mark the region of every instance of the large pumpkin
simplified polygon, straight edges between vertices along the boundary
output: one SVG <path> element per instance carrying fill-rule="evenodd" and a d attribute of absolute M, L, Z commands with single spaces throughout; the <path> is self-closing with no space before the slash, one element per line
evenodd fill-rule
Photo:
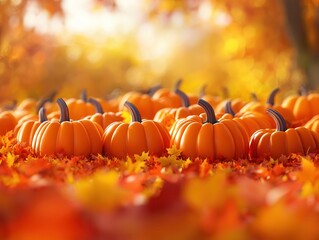
<path fill-rule="evenodd" d="M 205 109 L 207 120 L 203 122 L 201 117 L 196 117 L 192 116 L 176 121 L 172 127 L 170 132 L 171 136 L 171 145 L 175 145 L 178 149 L 182 150 L 182 155 L 186 157 L 194 158 L 198 157 L 212 159 L 210 160 L 219 159 L 227 159 L 227 160 L 246 157 L 248 152 L 248 142 L 249 138 L 243 126 L 237 122 L 230 119 L 217 120 L 213 109 L 210 104 L 201 98 L 197 103 Z"/>
<path fill-rule="evenodd" d="M 113 157 L 123 158 L 129 155 L 131 156 L 135 154 L 142 154 L 142 152 L 148 152 L 155 155 L 160 155 L 164 154 L 169 146 L 170 142 L 170 137 L 169 133 L 166 129 L 162 124 L 155 121 L 146 119 L 142 120 L 141 116 L 136 106 L 129 102 L 125 102 L 124 105 L 129 111 L 132 116 L 132 120 L 130 123 L 118 122 L 111 123 L 105 130 L 103 136 L 103 151 L 106 156 Z"/>
<path fill-rule="evenodd" d="M 42 122 L 35 132 L 32 142 L 32 147 L 36 154 L 43 155 L 57 154 L 59 153 L 67 155 L 81 155 L 98 154 L 102 153 L 102 137 L 103 131 L 100 125 L 96 123 L 86 119 L 71 121 L 68 108 L 65 102 L 61 97 L 57 101 L 61 112 L 59 121 L 54 120 Z"/>
<path fill-rule="evenodd" d="M 276 129 L 262 129 L 255 132 L 251 137 L 249 147 L 249 154 L 251 158 L 262 158 L 267 157 L 278 158 L 282 155 L 288 155 L 292 153 L 296 153 L 304 155 L 313 152 L 318 151 L 319 143 L 319 135 L 313 131 L 303 127 L 291 128 L 287 128 L 286 122 L 279 112 L 273 109 L 268 109 L 267 111 L 274 119 L 276 123 Z"/>

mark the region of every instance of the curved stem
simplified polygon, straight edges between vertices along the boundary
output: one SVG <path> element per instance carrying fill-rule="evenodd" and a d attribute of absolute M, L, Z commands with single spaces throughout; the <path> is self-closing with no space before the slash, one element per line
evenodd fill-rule
<path fill-rule="evenodd" d="M 45 106 L 46 103 L 51 102 L 50 98 L 43 98 L 45 99 L 41 99 L 38 104 L 36 110 L 38 112 L 39 112 L 41 108 Z"/>
<path fill-rule="evenodd" d="M 156 92 L 160 89 L 162 88 L 161 84 L 158 84 L 148 89 L 147 94 L 152 97 L 155 93 Z"/>
<path fill-rule="evenodd" d="M 184 92 L 179 89 L 175 89 L 175 93 L 181 98 L 182 102 L 182 106 L 184 107 L 188 107 L 190 106 L 190 102 L 188 97 Z"/>
<path fill-rule="evenodd" d="M 175 91 L 180 88 L 181 84 L 183 80 L 182 79 L 178 79 L 176 83 L 175 82 L 174 91 Z"/>
<path fill-rule="evenodd" d="M 39 117 L 39 122 L 42 123 L 48 120 L 46 114 L 46 109 L 43 107 L 41 107 L 38 112 L 39 114 L 38 113 Z"/>
<path fill-rule="evenodd" d="M 61 123 L 65 121 L 70 121 L 69 111 L 66 103 L 62 98 L 58 98 L 57 101 L 57 103 L 60 109 L 60 123 Z"/>
<path fill-rule="evenodd" d="M 214 124 L 218 122 L 216 118 L 215 113 L 211 105 L 206 101 L 202 99 L 199 99 L 198 101 L 198 105 L 199 105 L 204 108 L 204 109 L 206 113 L 207 118 L 206 122 L 209 123 Z"/>
<path fill-rule="evenodd" d="M 308 94 L 308 89 L 303 85 L 299 88 L 298 92 L 300 96 L 307 96 Z"/>
<path fill-rule="evenodd" d="M 232 114 L 230 115 L 235 116 L 235 113 L 233 109 L 232 108 L 231 104 L 231 100 L 228 100 L 225 105 L 225 113 Z"/>
<path fill-rule="evenodd" d="M 275 120 L 276 124 L 276 131 L 283 131 L 283 132 L 287 130 L 287 125 L 285 120 L 281 114 L 277 111 L 273 109 L 269 108 L 265 111 Z"/>
<path fill-rule="evenodd" d="M 92 104 L 95 108 L 96 112 L 102 114 L 104 113 L 102 105 L 95 99 L 93 98 L 89 98 L 87 101 Z"/>
<path fill-rule="evenodd" d="M 83 101 L 86 102 L 88 101 L 87 94 L 86 88 L 85 90 L 84 88 L 81 92 L 80 96 Z"/>
<path fill-rule="evenodd" d="M 279 91 L 281 89 L 277 88 L 273 90 L 268 97 L 267 101 L 265 102 L 271 106 L 274 106 L 275 102 L 275 97 Z"/>
<path fill-rule="evenodd" d="M 127 107 L 132 117 L 132 122 L 142 122 L 142 119 L 140 113 L 135 105 L 130 102 L 126 101 L 125 100 L 124 106 Z"/>
<path fill-rule="evenodd" d="M 256 94 L 257 93 L 251 93 L 251 95 L 253 99 L 254 102 L 258 102 L 259 100 Z"/>

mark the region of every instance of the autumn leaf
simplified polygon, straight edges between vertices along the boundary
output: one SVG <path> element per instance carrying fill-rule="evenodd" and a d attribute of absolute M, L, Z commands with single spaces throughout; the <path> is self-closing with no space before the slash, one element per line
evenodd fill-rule
<path fill-rule="evenodd" d="M 106 172 L 102 171 L 98 171 L 88 178 L 82 179 L 74 183 L 74 185 L 76 196 L 82 204 L 91 209 L 101 211 L 106 210 L 110 211 L 115 209 L 126 204 L 129 200 L 131 196 L 129 191 L 121 187 L 119 184 L 120 173 L 114 171 Z"/>

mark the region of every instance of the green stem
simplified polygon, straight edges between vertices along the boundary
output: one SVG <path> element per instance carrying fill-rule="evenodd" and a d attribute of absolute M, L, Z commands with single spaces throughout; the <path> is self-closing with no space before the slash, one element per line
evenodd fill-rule
<path fill-rule="evenodd" d="M 275 120 L 276 124 L 276 131 L 281 131 L 283 132 L 287 130 L 287 125 L 285 120 L 281 114 L 277 111 L 273 109 L 269 108 L 265 111 Z"/>
<path fill-rule="evenodd" d="M 274 106 L 275 102 L 275 98 L 280 89 L 279 88 L 275 88 L 270 94 L 268 97 L 267 101 L 265 102 L 271 106 Z"/>
<path fill-rule="evenodd" d="M 57 101 L 57 103 L 60 109 L 60 123 L 61 123 L 65 121 L 70 121 L 69 111 L 66 103 L 62 98 L 58 98 Z"/>
<path fill-rule="evenodd" d="M 43 107 L 41 107 L 38 112 L 39 114 L 39 122 L 42 123 L 48 120 L 46 114 L 46 109 Z"/>
<path fill-rule="evenodd" d="M 208 123 L 214 124 L 218 122 L 216 118 L 215 113 L 211 105 L 206 101 L 202 99 L 199 99 L 198 101 L 198 105 L 200 105 L 205 110 L 207 119 L 205 123 L 207 122 Z"/>
<path fill-rule="evenodd" d="M 190 102 L 188 97 L 184 92 L 179 89 L 175 89 L 175 93 L 181 98 L 182 102 L 182 106 L 184 107 L 188 107 L 190 106 Z"/>
<path fill-rule="evenodd" d="M 232 108 L 231 104 L 231 100 L 228 100 L 225 105 L 225 113 L 232 114 L 230 115 L 235 116 L 235 113 L 233 109 Z"/>
<path fill-rule="evenodd" d="M 95 99 L 93 98 L 89 98 L 87 101 L 92 104 L 95 108 L 96 112 L 102 114 L 104 113 L 102 105 Z"/>
<path fill-rule="evenodd" d="M 125 107 L 127 107 L 130 113 L 132 118 L 132 122 L 140 122 L 141 124 L 142 120 L 140 113 L 135 105 L 130 102 L 126 101 L 124 104 Z"/>

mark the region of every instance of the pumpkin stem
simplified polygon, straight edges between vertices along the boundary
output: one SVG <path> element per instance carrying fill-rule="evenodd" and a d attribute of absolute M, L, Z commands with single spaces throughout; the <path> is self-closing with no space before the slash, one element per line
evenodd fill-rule
<path fill-rule="evenodd" d="M 85 90 L 84 88 L 81 92 L 80 96 L 83 101 L 86 102 L 88 101 L 87 94 L 86 88 Z"/>
<path fill-rule="evenodd" d="M 223 99 L 224 97 L 225 99 L 229 98 L 229 89 L 227 87 L 223 87 L 222 90 Z"/>
<path fill-rule="evenodd" d="M 48 120 L 46 114 L 46 109 L 43 107 L 41 107 L 38 112 L 39 114 L 38 113 L 39 117 L 39 122 L 42 123 Z"/>
<path fill-rule="evenodd" d="M 181 98 L 182 102 L 182 106 L 184 107 L 188 107 L 190 106 L 190 102 L 188 97 L 184 92 L 179 89 L 175 89 L 175 93 Z"/>
<path fill-rule="evenodd" d="M 209 123 L 214 124 L 218 122 L 216 118 L 215 113 L 211 105 L 206 101 L 202 99 L 199 99 L 198 101 L 198 105 L 199 105 L 204 108 L 205 112 L 206 112 L 207 120 L 206 119 L 205 123 Z"/>
<path fill-rule="evenodd" d="M 257 93 L 251 93 L 252 98 L 254 102 L 258 102 L 259 100 L 256 94 Z"/>
<path fill-rule="evenodd" d="M 303 85 L 299 88 L 298 92 L 300 96 L 307 96 L 308 94 L 309 93 L 307 88 Z"/>
<path fill-rule="evenodd" d="M 155 93 L 156 92 L 160 89 L 162 88 L 161 84 L 158 84 L 152 87 L 147 90 L 147 93 L 151 98 Z"/>
<path fill-rule="evenodd" d="M 87 101 L 92 104 L 95 108 L 96 112 L 102 114 L 104 113 L 102 105 L 97 100 L 93 98 L 88 98 L 88 99 Z"/>
<path fill-rule="evenodd" d="M 276 131 L 283 131 L 283 132 L 287 130 L 287 125 L 285 120 L 281 114 L 277 111 L 273 109 L 269 108 L 266 110 L 269 115 L 275 120 L 276 124 Z"/>
<path fill-rule="evenodd" d="M 127 107 L 132 117 L 132 122 L 140 122 L 141 124 L 142 120 L 140 113 L 135 105 L 128 101 L 125 101 L 124 106 Z"/>
<path fill-rule="evenodd" d="M 57 103 L 60 109 L 60 123 L 61 123 L 65 121 L 70 121 L 69 111 L 66 103 L 62 98 L 58 98 L 57 101 Z"/>
<path fill-rule="evenodd" d="M 275 88 L 270 94 L 268 97 L 267 101 L 265 102 L 271 106 L 274 106 L 275 102 L 275 97 L 279 91 L 280 90 L 279 88 Z"/>
<path fill-rule="evenodd" d="M 225 105 L 225 113 L 232 114 L 230 115 L 235 116 L 235 113 L 233 109 L 232 108 L 231 104 L 231 100 L 228 100 Z"/>
<path fill-rule="evenodd" d="M 175 82 L 174 91 L 175 91 L 180 88 L 181 85 L 183 80 L 182 79 L 178 79 L 176 83 Z"/>

